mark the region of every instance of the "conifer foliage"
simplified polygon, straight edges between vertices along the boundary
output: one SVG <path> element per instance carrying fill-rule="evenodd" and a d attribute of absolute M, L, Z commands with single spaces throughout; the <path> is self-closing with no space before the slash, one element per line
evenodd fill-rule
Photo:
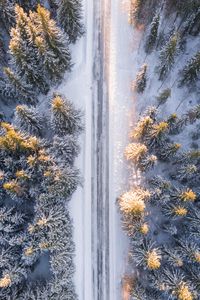
<path fill-rule="evenodd" d="M 80 0 L 59 0 L 58 3 L 57 15 L 58 21 L 61 27 L 66 33 L 68 37 L 70 43 L 75 43 L 78 38 L 83 34 L 82 13 L 82 4 Z"/>
<path fill-rule="evenodd" d="M 73 282 L 74 266 L 73 262 L 74 248 L 72 226 L 72 221 L 69 214 L 67 204 L 80 181 L 79 173 L 73 166 L 74 159 L 78 153 L 77 136 L 80 132 L 81 113 L 73 107 L 72 103 L 68 100 L 64 110 L 67 114 L 57 116 L 57 120 L 61 129 L 61 138 L 57 135 L 42 130 L 44 124 L 51 129 L 51 113 L 54 120 L 53 111 L 47 111 L 45 115 L 40 115 L 36 108 L 21 104 L 16 107 L 14 125 L 9 123 L 1 122 L 0 135 L 0 185 L 1 189 L 0 196 L 0 255 L 1 259 L 0 268 L 0 299 L 53 299 L 58 300 L 66 298 L 72 300 L 77 299 Z M 34 271 L 38 282 L 37 267 L 45 259 L 49 262 L 44 271 L 43 279 L 37 286 L 31 280 L 31 275 Z"/>
<path fill-rule="evenodd" d="M 30 90 L 34 91 L 33 99 L 40 93 L 46 94 L 51 84 L 53 84 L 62 78 L 64 71 L 71 69 L 71 57 L 67 43 L 67 39 L 63 32 L 58 28 L 54 20 L 50 18 L 50 12 L 43 7 L 39 5 L 36 12 L 29 12 L 29 16 L 20 6 L 15 5 L 16 25 L 11 31 L 11 38 L 9 46 L 11 57 L 12 58 L 11 63 L 8 79 L 11 89 L 14 89 L 17 97 L 27 98 L 26 91 Z M 25 92 L 23 92 L 21 87 L 17 87 L 17 81 L 20 81 L 22 86 L 30 86 L 29 90 L 25 88 Z"/>
<path fill-rule="evenodd" d="M 200 215 L 198 201 L 199 203 L 199 193 L 198 186 L 200 182 L 199 171 L 199 150 L 193 150 L 186 152 L 182 152 L 181 148 L 181 144 L 170 141 L 171 133 L 169 129 L 169 123 L 159 117 L 159 111 L 151 107 L 139 119 L 139 120 L 130 136 L 132 141 L 125 149 L 125 156 L 131 167 L 136 170 L 136 177 L 138 169 L 144 173 L 143 182 L 139 185 L 130 186 L 129 191 L 124 193 L 120 196 L 118 201 L 119 207 L 122 217 L 123 228 L 131 238 L 131 248 L 130 253 L 134 268 L 137 268 L 137 274 L 134 280 L 132 294 L 133 299 L 167 299 L 174 299 L 178 300 L 187 299 L 196 300 L 200 292 L 199 287 L 199 278 L 197 274 L 200 270 L 199 260 L 200 246 L 198 236 Z M 149 168 L 143 168 L 145 162 L 147 161 L 148 157 L 157 162 L 158 168 L 155 166 L 156 173 L 161 172 L 159 167 L 166 164 L 167 174 L 168 178 L 164 178 L 160 176 L 153 177 Z M 183 115 L 180 120 L 185 119 L 184 123 L 186 127 L 190 122 L 194 122 L 198 119 L 192 117 L 193 111 L 196 117 L 198 114 L 198 106 Z M 139 289 L 134 289 L 135 285 Z"/>

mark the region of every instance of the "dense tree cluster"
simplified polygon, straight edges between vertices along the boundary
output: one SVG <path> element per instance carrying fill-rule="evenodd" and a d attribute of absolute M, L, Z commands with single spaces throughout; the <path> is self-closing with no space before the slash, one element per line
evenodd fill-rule
<path fill-rule="evenodd" d="M 0 299 L 4 300 L 13 299 L 52 299 L 57 300 L 66 299 L 77 300 L 73 281 L 74 267 L 73 260 L 74 250 L 72 221 L 68 211 L 68 203 L 80 180 L 79 172 L 74 166 L 74 161 L 79 152 L 78 137 L 82 129 L 82 117 L 80 111 L 76 109 L 70 101 L 58 94 L 53 95 L 51 101 L 49 109 L 42 113 L 36 103 L 40 94 L 47 94 L 51 87 L 61 81 L 65 71 L 70 71 L 72 66 L 71 55 L 69 48 L 69 43 L 74 43 L 83 33 L 81 1 L 42 1 L 36 0 L 26 1 L 0 0 L 0 69 L 0 97 L 3 102 L 8 105 L 13 101 L 18 103 L 11 120 L 7 115 L 0 114 L 0 238 Z"/>
<path fill-rule="evenodd" d="M 131 133 L 131 137 L 132 143 L 128 145 L 125 151 L 125 156 L 128 161 L 132 163 L 131 167 L 144 173 L 144 181 L 142 184 L 130 187 L 130 190 L 120 196 L 118 200 L 120 210 L 122 214 L 122 220 L 124 229 L 131 239 L 131 260 L 137 269 L 137 275 L 132 284 L 131 291 L 132 299 L 166 299 L 187 300 L 199 299 L 200 292 L 199 285 L 200 259 L 199 227 L 200 213 L 199 203 L 200 165 L 200 159 L 199 150 L 182 151 L 181 145 L 172 141 L 172 135 L 175 132 L 170 133 L 170 124 L 165 120 L 161 120 L 157 109 L 150 107 L 140 119 Z M 175 133 L 178 134 L 189 124 L 199 121 L 199 106 L 196 106 L 178 118 L 184 125 Z M 149 168 L 143 168 L 143 162 L 147 156 L 153 156 L 157 163 L 156 174 L 153 178 Z M 166 166 L 165 178 L 160 175 L 160 166 Z"/>
<path fill-rule="evenodd" d="M 73 283 L 74 267 L 73 263 L 74 247 L 72 234 L 72 223 L 68 211 L 67 204 L 80 181 L 79 174 L 73 165 L 74 159 L 79 152 L 77 142 L 77 136 L 80 132 L 81 126 L 80 112 L 73 107 L 70 101 L 66 101 L 61 95 L 57 95 L 53 97 L 50 111 L 43 115 L 39 114 L 36 108 L 20 105 L 16 107 L 14 124 L 1 122 L 0 133 L 0 183 L 1 187 L 0 208 L 0 221 L 1 225 L 0 234 L 0 254 L 1 260 L 0 269 L 0 296 L 1 300 L 14 299 L 67 299 L 73 300 L 77 298 Z M 56 120 L 58 124 L 54 132 L 54 125 L 51 121 L 54 113 L 53 107 L 56 96 L 71 109 L 65 114 L 56 114 Z M 42 282 L 37 276 L 37 267 L 46 258 L 48 262 L 47 271 L 49 278 L 44 273 Z M 51 129 L 50 133 L 43 130 L 44 125 Z M 62 139 L 58 134 L 62 131 Z M 65 123 L 65 132 L 62 128 Z M 31 276 L 35 272 L 35 278 Z"/>
<path fill-rule="evenodd" d="M 3 35 L 1 50 L 5 52 L 0 53 L 0 65 L 4 66 L 4 76 L 0 75 L 1 85 L 1 90 L 0 97 L 5 98 L 18 99 L 27 103 L 32 103 L 36 102 L 38 94 L 42 93 L 46 95 L 50 87 L 61 80 L 65 71 L 70 71 L 72 66 L 71 55 L 69 48 L 69 43 L 75 43 L 78 38 L 83 34 L 82 13 L 82 5 L 80 0 L 55 1 L 55 3 L 49 3 L 52 8 L 52 13 L 41 4 L 47 5 L 46 1 L 22 1 L 0 0 L 0 34 L 2 25 Z M 52 16 L 57 17 L 59 28 Z M 7 48 L 7 41 L 10 37 L 7 56 L 6 54 Z M 7 64 L 8 57 L 10 58 L 9 67 Z"/>

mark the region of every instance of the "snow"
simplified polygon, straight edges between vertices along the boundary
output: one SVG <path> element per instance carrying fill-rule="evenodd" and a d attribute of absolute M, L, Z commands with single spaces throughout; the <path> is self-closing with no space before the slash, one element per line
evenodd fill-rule
<path fill-rule="evenodd" d="M 80 139 L 81 152 L 75 163 L 75 164 L 80 170 L 81 174 L 84 179 L 83 184 L 74 194 L 70 203 L 70 211 L 74 224 L 74 240 L 76 249 L 74 262 L 76 267 L 76 270 L 74 280 L 79 300 L 88 299 L 92 299 L 92 264 L 91 241 L 91 160 L 91 145 L 92 99 L 92 72 L 93 60 L 92 49 L 93 45 L 92 41 L 93 31 L 93 6 L 90 0 L 86 1 L 83 1 L 83 14 L 86 31 L 85 35 L 71 49 L 73 55 L 72 59 L 75 64 L 71 74 L 66 74 L 66 78 L 63 80 L 63 84 L 59 86 L 58 91 L 67 96 L 75 104 L 77 108 L 81 108 L 84 113 L 85 129 Z"/>
<path fill-rule="evenodd" d="M 136 100 L 131 91 L 131 83 L 137 72 L 137 65 L 136 61 L 137 55 L 137 47 L 139 47 L 142 32 L 133 28 L 128 23 L 128 19 L 129 1 L 111 0 L 110 45 L 109 83 L 109 96 L 110 140 L 110 226 L 111 230 L 110 237 L 110 295 L 110 299 L 122 299 L 122 292 L 121 279 L 128 269 L 128 240 L 122 231 L 120 217 L 116 203 L 116 200 L 122 192 L 128 189 L 127 183 L 129 179 L 127 169 L 124 160 L 124 150 L 128 142 L 130 126 L 135 122 L 135 110 Z"/>

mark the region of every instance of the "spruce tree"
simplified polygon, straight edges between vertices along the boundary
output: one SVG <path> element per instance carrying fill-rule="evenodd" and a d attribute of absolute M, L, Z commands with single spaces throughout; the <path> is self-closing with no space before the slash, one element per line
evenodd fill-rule
<path fill-rule="evenodd" d="M 57 18 L 60 25 L 67 35 L 70 43 L 75 43 L 78 38 L 83 34 L 82 13 L 82 7 L 81 0 L 58 0 Z"/>
<path fill-rule="evenodd" d="M 179 82 L 180 84 L 180 86 L 185 85 L 191 85 L 195 83 L 198 79 L 200 71 L 200 51 L 198 51 L 187 63 L 186 65 L 180 73 L 180 76 L 181 78 Z"/>
<path fill-rule="evenodd" d="M 19 75 L 14 72 L 9 68 L 4 68 L 4 72 L 6 76 L 7 82 L 6 80 L 7 83 L 5 87 L 4 93 L 6 94 L 13 95 L 20 101 L 21 100 L 23 100 L 29 103 L 34 103 L 35 101 L 35 94 L 32 89 L 31 85 L 27 84 L 24 80 L 21 79 Z"/>
<path fill-rule="evenodd" d="M 37 12 L 31 14 L 31 20 L 35 23 L 37 27 L 40 32 L 40 35 L 43 39 L 46 44 L 47 48 L 46 47 L 47 52 L 46 55 L 50 55 L 52 61 L 57 63 L 57 70 L 53 69 L 53 70 L 46 65 L 48 71 L 52 80 L 55 79 L 61 79 L 64 71 L 71 69 L 71 56 L 68 47 L 67 43 L 67 39 L 63 32 L 57 27 L 55 21 L 50 18 L 50 12 L 43 7 L 38 4 Z"/>
<path fill-rule="evenodd" d="M 175 62 L 175 59 L 179 52 L 180 46 L 180 38 L 179 33 L 175 32 L 177 33 L 173 33 L 170 38 L 166 45 L 163 47 L 160 53 L 160 63 L 158 67 L 159 79 L 159 80 L 163 80 L 172 68 Z"/>
<path fill-rule="evenodd" d="M 184 23 L 181 29 L 181 35 L 184 39 L 186 35 L 189 34 L 196 36 L 199 33 L 200 29 L 200 8 L 199 8 L 190 15 Z"/>
<path fill-rule="evenodd" d="M 28 84 L 32 85 L 36 95 L 39 91 L 45 93 L 48 89 L 46 81 L 46 75 L 44 72 L 44 66 L 42 66 L 42 58 L 40 54 L 37 50 L 37 46 L 35 42 L 37 38 L 39 33 L 36 27 L 22 8 L 16 5 L 15 9 L 16 19 L 16 27 L 11 30 L 11 38 L 9 46 L 10 51 L 12 59 L 11 62 L 13 69 L 17 71 L 18 75 Z"/>
<path fill-rule="evenodd" d="M 171 95 L 171 89 L 167 88 L 168 89 L 163 90 L 156 98 L 158 102 L 158 105 L 160 105 L 164 104 Z"/>
<path fill-rule="evenodd" d="M 141 68 L 137 75 L 135 80 L 133 84 L 134 87 L 138 93 L 143 93 L 146 87 L 147 81 L 147 64 L 144 64 Z"/>
<path fill-rule="evenodd" d="M 39 134 L 41 130 L 42 126 L 42 121 L 40 116 L 36 109 L 33 107 L 29 107 L 25 105 L 19 105 L 16 107 L 15 116 L 15 121 L 18 128 L 27 132 L 30 134 Z"/>
<path fill-rule="evenodd" d="M 156 14 L 153 19 L 151 25 L 150 23 L 150 27 L 149 34 L 148 34 L 145 46 L 145 49 L 146 53 L 150 53 L 152 51 L 155 46 L 158 34 L 158 30 L 160 21 L 160 15 L 158 14 Z"/>
<path fill-rule="evenodd" d="M 15 15 L 14 11 L 15 1 L 11 0 L 0 0 L 0 16 L 6 29 L 9 30 L 10 28 L 14 26 L 15 22 Z"/>
<path fill-rule="evenodd" d="M 71 102 L 65 99 L 59 95 L 55 95 L 52 101 L 51 111 L 52 115 L 51 116 L 52 126 L 55 133 L 59 136 L 63 136 L 67 134 L 76 134 L 80 132 L 82 130 L 81 117 L 80 111 L 75 109 L 74 108 Z"/>

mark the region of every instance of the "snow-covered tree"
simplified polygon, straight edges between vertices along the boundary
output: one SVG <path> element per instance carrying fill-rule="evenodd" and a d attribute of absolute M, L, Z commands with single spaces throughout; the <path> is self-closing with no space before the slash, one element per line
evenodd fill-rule
<path fill-rule="evenodd" d="M 196 166 L 192 164 L 184 164 L 182 165 L 181 165 L 176 174 L 173 175 L 173 177 L 181 181 L 187 181 L 194 180 L 197 174 L 198 174 L 198 170 Z"/>
<path fill-rule="evenodd" d="M 147 269 L 151 271 L 159 269 L 161 266 L 161 260 L 162 258 L 160 249 L 156 247 L 155 246 L 152 242 L 146 241 L 142 242 L 144 243 L 138 245 L 138 247 L 134 248 L 134 250 L 132 256 L 134 261 L 137 266 L 141 266 L 145 269 Z"/>
<path fill-rule="evenodd" d="M 150 192 L 139 187 L 136 188 L 125 193 L 119 198 L 119 203 L 120 209 L 123 213 L 127 214 L 131 214 L 139 217 L 143 215 L 145 211 L 146 206 L 145 201 L 147 201 L 150 197 Z"/>
<path fill-rule="evenodd" d="M 168 134 L 168 123 L 163 121 L 157 124 L 153 124 L 153 125 L 148 134 L 145 138 L 145 142 L 151 147 L 158 147 L 165 143 L 166 137 L 167 132 Z"/>
<path fill-rule="evenodd" d="M 200 8 L 199 8 L 190 15 L 189 16 L 184 23 L 181 29 L 181 35 L 184 39 L 185 37 L 185 35 L 188 34 L 197 35 L 199 33 L 200 29 Z"/>
<path fill-rule="evenodd" d="M 141 14 L 142 9 L 144 2 L 143 0 L 131 0 L 130 6 L 129 17 L 129 22 L 132 24 L 136 24 L 140 22 Z"/>
<path fill-rule="evenodd" d="M 146 87 L 147 81 L 147 64 L 144 64 L 141 68 L 136 77 L 135 81 L 133 83 L 133 87 L 137 92 L 138 93 L 143 93 Z"/>
<path fill-rule="evenodd" d="M 57 74 L 51 73 L 55 71 L 53 69 L 52 71 L 50 67 L 48 71 L 54 79 L 55 75 L 58 79 L 63 77 L 62 76 L 64 71 L 72 69 L 71 68 L 71 56 L 68 47 L 67 43 L 67 39 L 63 32 L 57 27 L 55 22 L 54 20 L 50 18 L 50 12 L 43 7 L 39 5 L 38 4 L 37 13 L 31 13 L 30 15 L 32 22 L 34 22 L 40 32 L 40 35 L 44 40 L 46 44 L 47 48 L 47 53 L 51 56 L 53 61 L 54 59 L 57 63 Z"/>
<path fill-rule="evenodd" d="M 31 85 L 27 84 L 19 75 L 14 72 L 9 68 L 4 68 L 4 72 L 6 76 L 7 82 L 7 83 L 5 86 L 4 94 L 8 94 L 12 96 L 13 95 L 20 100 L 23 100 L 29 103 L 31 103 L 35 102 L 35 94 L 32 89 Z"/>
<path fill-rule="evenodd" d="M 29 107 L 25 105 L 19 105 L 16 107 L 15 116 L 15 121 L 17 126 L 22 130 L 29 133 L 30 134 L 39 134 L 41 130 L 42 126 L 42 120 L 37 111 L 36 108 L 32 107 Z"/>
<path fill-rule="evenodd" d="M 164 290 L 164 291 L 169 293 L 169 297 L 171 294 L 171 297 L 174 296 L 179 300 L 191 300 L 195 299 L 195 293 L 193 292 L 193 288 L 190 282 L 186 280 L 184 274 L 180 272 L 182 271 L 177 271 L 173 269 L 172 270 L 168 269 L 164 269 L 158 281 L 159 282 L 158 284 L 159 288 Z"/>
<path fill-rule="evenodd" d="M 188 61 L 186 65 L 180 73 L 181 78 L 180 81 L 180 86 L 185 85 L 190 85 L 195 83 L 198 79 L 200 71 L 200 51 L 199 51 Z"/>
<path fill-rule="evenodd" d="M 160 93 L 156 98 L 158 102 L 158 105 L 161 105 L 165 103 L 171 95 L 171 90 L 172 89 L 169 88 L 165 89 L 162 91 Z"/>
<path fill-rule="evenodd" d="M 151 24 L 150 25 L 149 31 L 146 42 L 145 47 L 145 49 L 146 53 L 150 53 L 153 49 L 155 46 L 158 34 L 158 30 L 160 21 L 160 16 L 159 14 L 155 14 L 155 16 L 154 16 Z"/>
<path fill-rule="evenodd" d="M 54 158 L 54 160 L 59 162 L 60 163 L 64 164 L 68 163 L 71 165 L 73 165 L 75 157 L 79 154 L 80 149 L 78 145 L 76 137 L 73 135 L 67 135 L 64 137 L 54 136 L 53 140 L 53 144 L 50 150 L 50 152 Z"/>
<path fill-rule="evenodd" d="M 144 141 L 146 135 L 148 134 L 152 127 L 154 122 L 152 118 L 148 116 L 147 116 L 140 118 L 134 129 L 132 131 L 130 135 L 131 138 L 138 141 Z"/>
<path fill-rule="evenodd" d="M 160 52 L 160 62 L 158 68 L 159 80 L 163 80 L 172 68 L 175 62 L 175 58 L 176 58 L 180 51 L 180 37 L 179 33 L 176 32 L 172 34 L 169 40 L 165 46 L 164 44 L 164 46 Z"/>
<path fill-rule="evenodd" d="M 138 165 L 141 161 L 146 155 L 148 150 L 146 146 L 143 144 L 136 143 L 132 143 L 128 145 L 125 150 L 125 155 L 126 159 L 131 161 L 135 164 Z"/>
<path fill-rule="evenodd" d="M 60 25 L 66 33 L 70 43 L 75 43 L 78 38 L 83 34 L 82 13 L 82 5 L 81 0 L 58 0 L 57 18 Z"/>
<path fill-rule="evenodd" d="M 51 116 L 52 126 L 55 133 L 59 136 L 63 136 L 69 134 L 75 134 L 79 133 L 82 129 L 81 119 L 81 115 L 80 111 L 75 109 L 70 101 L 65 99 L 59 95 L 55 95 L 52 101 L 51 110 Z"/>
<path fill-rule="evenodd" d="M 15 20 L 14 12 L 14 8 L 15 2 L 11 0 L 0 0 L 0 12 L 1 20 L 3 21 L 4 25 L 8 31 L 12 26 L 14 26 Z"/>
<path fill-rule="evenodd" d="M 164 147 L 159 149 L 158 153 L 159 153 L 158 155 L 161 160 L 168 160 L 168 161 L 175 157 L 176 157 L 177 153 L 179 150 L 181 146 L 181 144 L 177 143 L 168 143 L 164 145 L 166 146 Z"/>

